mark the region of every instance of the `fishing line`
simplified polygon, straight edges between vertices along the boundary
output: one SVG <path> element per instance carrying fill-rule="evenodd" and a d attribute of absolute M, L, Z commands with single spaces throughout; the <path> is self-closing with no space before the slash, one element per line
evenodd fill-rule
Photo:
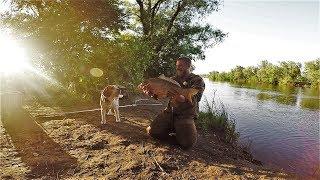
<path fill-rule="evenodd" d="M 133 104 L 131 104 L 119 106 L 119 108 L 122 107 L 120 108 L 125 107 L 135 107 L 139 105 L 140 106 L 160 106 L 164 104 L 159 103 L 154 103 L 152 104 L 150 103 L 151 104 L 147 103 L 139 104 L 136 102 L 149 100 L 151 99 L 138 99 L 136 100 L 135 100 Z"/>

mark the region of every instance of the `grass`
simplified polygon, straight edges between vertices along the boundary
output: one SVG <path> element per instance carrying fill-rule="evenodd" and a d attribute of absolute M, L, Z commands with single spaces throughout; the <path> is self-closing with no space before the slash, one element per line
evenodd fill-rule
<path fill-rule="evenodd" d="M 207 132 L 212 132 L 217 135 L 224 141 L 230 143 L 236 143 L 239 137 L 239 133 L 237 131 L 236 133 L 235 125 L 235 121 L 231 119 L 225 107 L 222 103 L 217 104 L 213 98 L 210 103 L 205 97 L 204 111 L 199 112 L 199 114 L 198 118 L 196 122 L 198 127 L 202 129 Z"/>

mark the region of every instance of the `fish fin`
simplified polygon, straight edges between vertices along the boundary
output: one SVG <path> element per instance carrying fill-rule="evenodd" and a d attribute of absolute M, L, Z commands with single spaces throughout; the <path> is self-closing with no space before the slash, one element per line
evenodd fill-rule
<path fill-rule="evenodd" d="M 157 78 L 161 78 L 160 79 L 168 81 L 180 87 L 181 87 L 179 83 L 176 81 L 170 78 L 165 76 L 166 75 L 162 74 Z"/>
<path fill-rule="evenodd" d="M 190 102 L 192 103 L 192 97 L 198 93 L 200 91 L 197 89 L 193 88 L 190 88 L 186 89 L 185 93 L 186 91 L 185 95 L 186 99 Z"/>

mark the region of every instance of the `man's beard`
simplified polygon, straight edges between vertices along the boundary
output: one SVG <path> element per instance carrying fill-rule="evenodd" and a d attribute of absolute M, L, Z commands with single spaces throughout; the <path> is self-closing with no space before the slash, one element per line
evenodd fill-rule
<path fill-rule="evenodd" d="M 176 72 L 177 76 L 182 77 L 186 75 L 188 73 L 185 71 L 177 70 Z"/>

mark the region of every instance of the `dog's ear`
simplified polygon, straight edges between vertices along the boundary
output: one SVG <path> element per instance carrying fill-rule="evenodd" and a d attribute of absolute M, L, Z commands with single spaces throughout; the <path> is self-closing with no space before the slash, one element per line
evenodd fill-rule
<path fill-rule="evenodd" d="M 113 92 L 114 87 L 109 85 L 106 87 L 105 88 L 103 91 L 103 95 L 106 97 L 110 97 Z"/>

